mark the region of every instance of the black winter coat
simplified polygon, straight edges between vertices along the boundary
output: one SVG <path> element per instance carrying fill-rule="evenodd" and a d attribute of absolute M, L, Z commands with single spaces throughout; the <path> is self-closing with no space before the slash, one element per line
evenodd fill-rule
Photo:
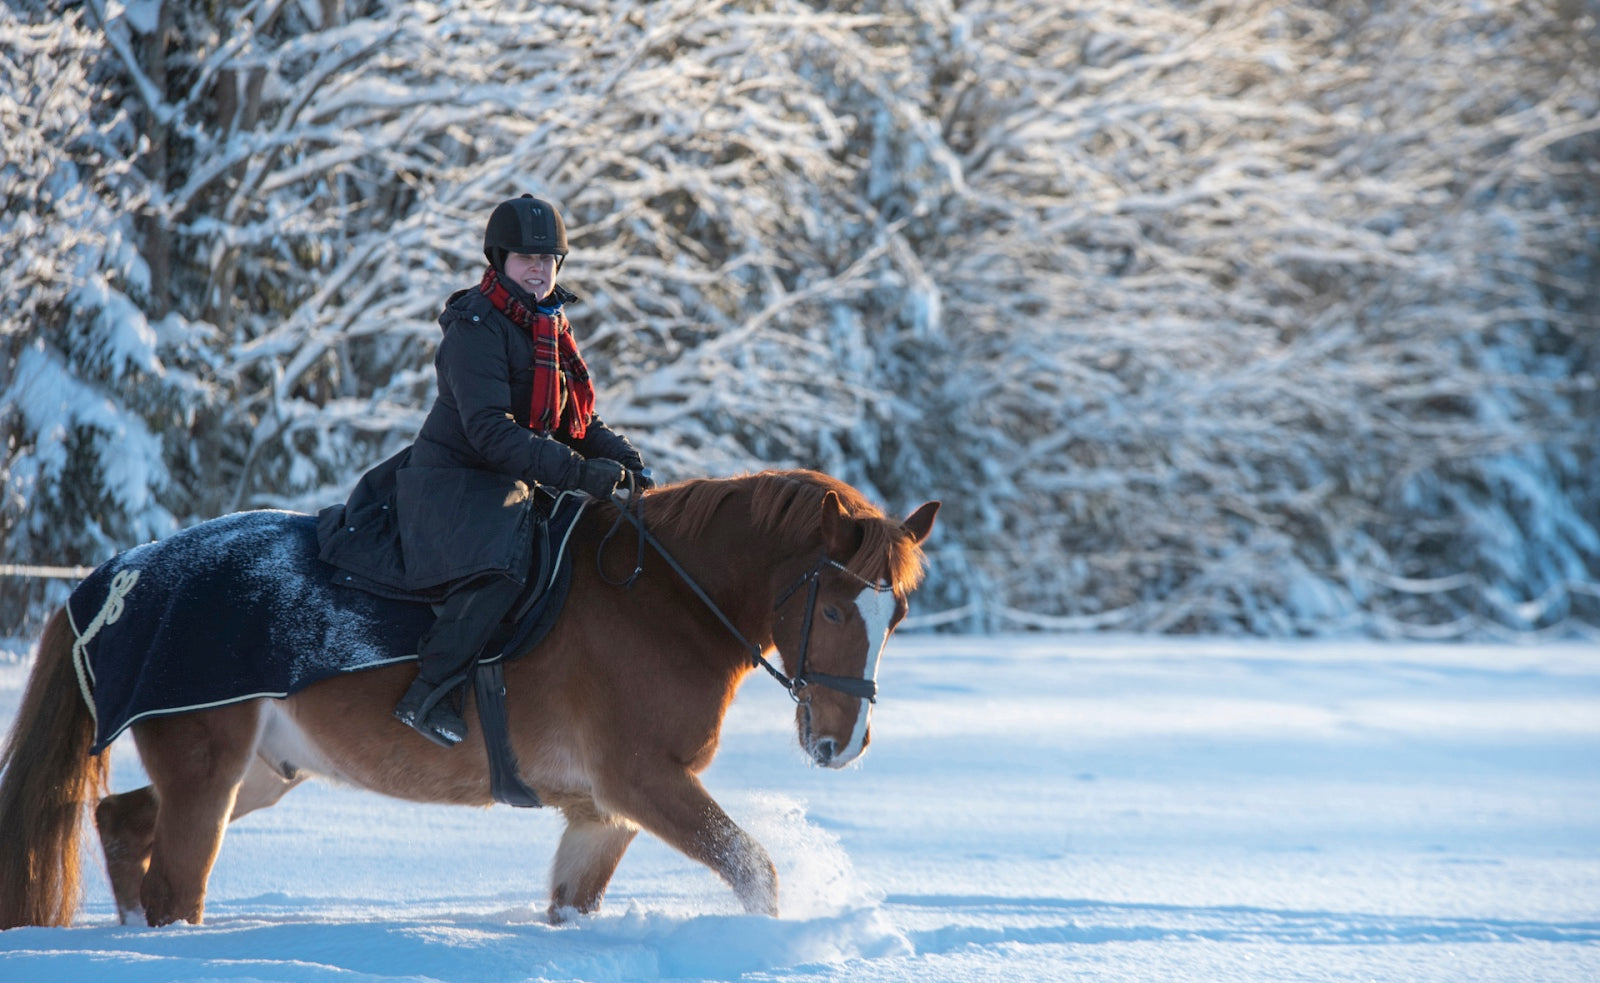
<path fill-rule="evenodd" d="M 435 356 L 438 395 L 412 445 L 364 474 L 346 503 L 322 509 L 317 520 L 321 559 L 344 571 L 343 582 L 389 596 L 439 598 L 464 580 L 495 571 L 521 579 L 528 568 L 536 485 L 557 489 L 575 488 L 581 462 L 590 457 L 611 458 L 636 471 L 641 458 L 629 441 L 593 416 L 582 440 L 528 430 L 533 380 L 534 346 L 531 334 L 498 311 L 478 289 L 468 289 L 452 294 L 438 320 L 444 334 Z"/>

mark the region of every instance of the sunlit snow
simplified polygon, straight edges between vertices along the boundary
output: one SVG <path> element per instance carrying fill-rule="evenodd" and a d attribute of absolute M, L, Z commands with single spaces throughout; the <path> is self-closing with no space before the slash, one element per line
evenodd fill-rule
<path fill-rule="evenodd" d="M 713 874 L 645 835 L 624 858 L 601 913 L 555 929 L 545 924 L 546 870 L 561 823 L 554 813 L 419 806 L 313 783 L 231 827 L 212 878 L 205 926 L 153 929 L 117 926 L 103 873 L 90 869 L 85 910 L 73 929 L 17 929 L 0 934 L 0 979 L 26 981 L 344 981 L 704 980 L 795 981 L 1195 980 L 1590 981 L 1600 974 L 1600 654 L 1581 644 L 1528 647 L 1293 643 L 1085 636 L 905 637 L 893 639 L 884 660 L 872 745 L 860 765 L 838 772 L 808 767 L 795 742 L 790 701 L 779 688 L 753 675 L 729 714 L 721 752 L 705 782 L 732 815 L 768 847 L 781 871 L 783 918 L 748 917 Z M 9 725 L 27 666 L 20 641 L 0 664 L 0 717 Z M 117 788 L 138 782 L 136 758 L 126 739 L 113 748 Z"/>

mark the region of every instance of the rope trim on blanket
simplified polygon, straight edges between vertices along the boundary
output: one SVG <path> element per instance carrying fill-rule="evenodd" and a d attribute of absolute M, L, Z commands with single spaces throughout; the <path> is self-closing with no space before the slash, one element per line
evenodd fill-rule
<path fill-rule="evenodd" d="M 87 647 L 101 629 L 119 620 L 125 611 L 126 605 L 125 599 L 138 581 L 140 572 L 137 568 L 118 571 L 111 580 L 107 596 L 99 611 L 83 632 L 79 634 L 69 615 L 69 623 L 77 636 L 72 648 L 72 657 L 81 692 L 97 725 L 98 717 L 92 691 L 92 671 L 88 664 Z"/>

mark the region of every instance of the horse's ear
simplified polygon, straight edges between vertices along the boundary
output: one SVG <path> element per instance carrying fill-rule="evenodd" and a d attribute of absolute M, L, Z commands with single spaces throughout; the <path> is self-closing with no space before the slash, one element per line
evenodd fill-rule
<path fill-rule="evenodd" d="M 914 511 L 903 523 L 904 527 L 912 534 L 915 542 L 920 543 L 924 541 L 931 532 L 936 515 L 941 505 L 940 501 L 928 501 Z"/>
<path fill-rule="evenodd" d="M 846 558 L 853 556 L 860 544 L 859 530 L 846 511 L 838 495 L 830 490 L 825 495 L 821 505 L 821 530 L 823 545 L 829 557 Z"/>

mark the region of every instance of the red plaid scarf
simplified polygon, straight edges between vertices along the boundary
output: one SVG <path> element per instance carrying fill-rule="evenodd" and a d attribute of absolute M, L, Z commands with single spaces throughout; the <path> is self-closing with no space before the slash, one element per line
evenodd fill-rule
<path fill-rule="evenodd" d="M 567 319 L 559 307 L 551 314 L 531 311 L 514 297 L 501 282 L 494 266 L 486 269 L 479 288 L 494 306 L 514 323 L 531 333 L 535 347 L 533 385 L 529 421 L 529 428 L 547 432 L 557 429 L 557 419 L 573 439 L 583 438 L 594 411 L 595 393 L 586 364 L 579 353 Z"/>

